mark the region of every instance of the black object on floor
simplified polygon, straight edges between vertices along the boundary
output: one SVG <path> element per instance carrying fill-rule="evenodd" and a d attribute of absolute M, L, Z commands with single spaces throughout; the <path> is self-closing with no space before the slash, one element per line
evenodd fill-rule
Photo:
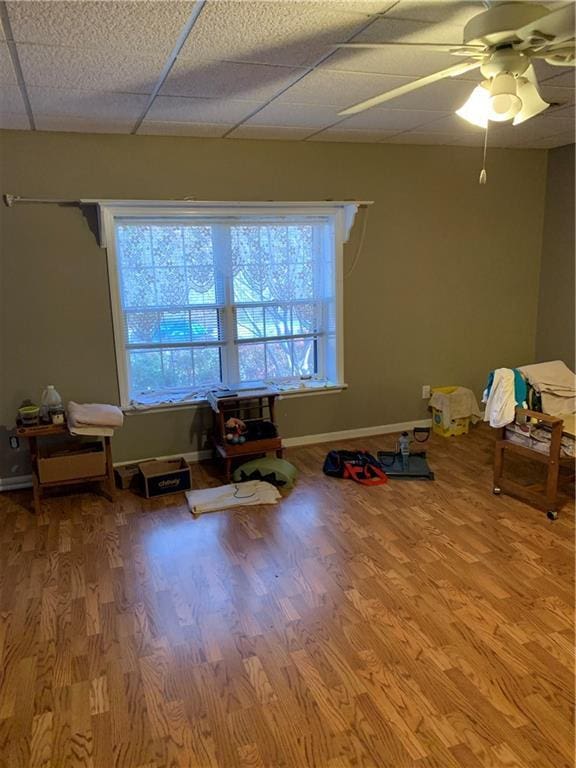
<path fill-rule="evenodd" d="M 434 480 L 434 473 L 428 465 L 425 452 L 417 453 L 411 453 L 408 458 L 407 467 L 404 466 L 402 455 L 398 452 L 390 451 L 378 451 L 377 457 L 381 467 L 389 478 L 394 479 L 400 478 L 405 479 L 415 479 Z"/>

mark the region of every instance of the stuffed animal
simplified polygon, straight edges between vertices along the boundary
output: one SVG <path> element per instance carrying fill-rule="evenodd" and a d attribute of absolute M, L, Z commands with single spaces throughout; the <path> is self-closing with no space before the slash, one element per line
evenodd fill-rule
<path fill-rule="evenodd" d="M 243 444 L 246 440 L 245 434 L 247 430 L 245 422 L 240 419 L 231 416 L 225 423 L 226 432 L 225 436 L 227 441 L 232 444 Z"/>

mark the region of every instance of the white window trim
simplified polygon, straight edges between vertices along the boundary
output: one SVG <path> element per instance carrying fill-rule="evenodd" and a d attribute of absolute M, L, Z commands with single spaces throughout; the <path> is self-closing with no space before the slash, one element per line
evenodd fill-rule
<path fill-rule="evenodd" d="M 336 381 L 327 383 L 325 387 L 296 386 L 291 390 L 283 389 L 281 394 L 288 396 L 340 391 L 347 387 L 344 383 L 343 302 L 343 245 L 347 241 L 358 207 L 371 203 L 346 201 L 338 202 L 264 202 L 252 203 L 240 202 L 124 201 L 85 200 L 99 205 L 99 216 L 101 245 L 106 248 L 118 383 L 121 407 L 128 412 L 148 412 L 175 408 L 196 407 L 204 404 L 206 400 L 195 400 L 173 403 L 161 403 L 135 407 L 130 401 L 129 394 L 124 319 L 120 291 L 116 249 L 115 222 L 116 217 L 150 217 L 154 212 L 182 218 L 194 219 L 226 215 L 270 215 L 271 211 L 278 215 L 332 216 L 334 221 L 335 249 L 335 301 L 336 323 Z"/>

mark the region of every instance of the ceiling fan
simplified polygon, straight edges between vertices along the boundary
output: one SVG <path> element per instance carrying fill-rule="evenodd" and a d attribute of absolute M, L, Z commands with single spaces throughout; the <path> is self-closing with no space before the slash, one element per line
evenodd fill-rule
<path fill-rule="evenodd" d="M 470 123 L 486 128 L 489 121 L 505 122 L 512 120 L 515 126 L 543 112 L 550 105 L 541 98 L 532 59 L 542 59 L 552 66 L 576 66 L 575 29 L 575 3 L 571 2 L 551 11 L 546 6 L 530 2 L 486 3 L 488 9 L 473 17 L 464 28 L 463 43 L 446 44 L 397 42 L 369 43 L 345 43 L 337 47 L 349 49 L 374 49 L 401 46 L 452 54 L 466 59 L 462 62 L 346 108 L 338 114 L 344 116 L 353 115 L 445 78 L 457 76 L 480 67 L 484 79 L 481 84 L 475 87 L 467 101 L 456 113 Z"/>

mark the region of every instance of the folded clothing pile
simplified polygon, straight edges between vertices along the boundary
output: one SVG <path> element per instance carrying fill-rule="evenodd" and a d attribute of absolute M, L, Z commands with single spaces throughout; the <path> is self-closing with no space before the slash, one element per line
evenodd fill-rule
<path fill-rule="evenodd" d="M 195 515 L 215 511 L 223 510 L 235 507 L 239 507 L 268 504 L 276 504 L 281 497 L 277 489 L 269 483 L 257 480 L 198 490 L 191 490 L 186 492 L 186 496 L 190 510 Z"/>
<path fill-rule="evenodd" d="M 67 413 L 68 427 L 71 434 L 106 437 L 113 435 L 114 429 L 122 426 L 124 418 L 122 411 L 116 406 L 104 404 L 79 404 L 71 400 L 67 407 Z"/>
<path fill-rule="evenodd" d="M 552 416 L 562 416 L 566 414 L 574 414 L 576 410 L 576 376 L 561 360 L 547 362 L 519 367 L 521 371 L 535 390 L 541 394 L 543 412 Z"/>

